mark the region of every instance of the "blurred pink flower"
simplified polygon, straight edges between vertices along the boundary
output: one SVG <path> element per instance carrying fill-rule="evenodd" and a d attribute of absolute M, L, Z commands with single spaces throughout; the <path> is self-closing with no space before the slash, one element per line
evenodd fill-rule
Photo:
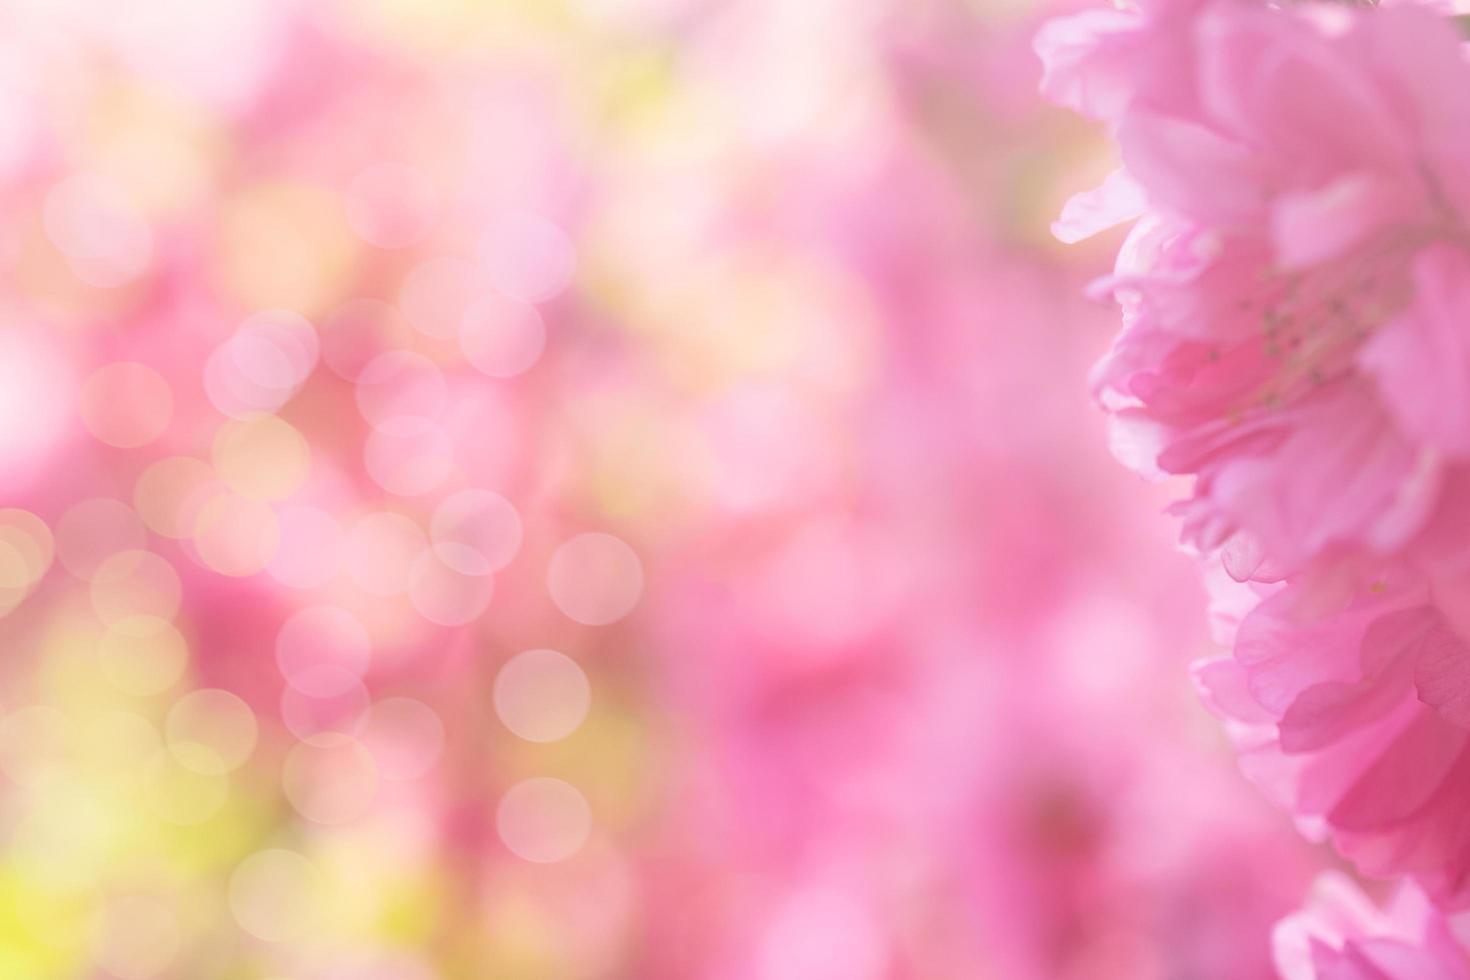
<path fill-rule="evenodd" d="M 1278 924 L 1273 942 L 1277 967 L 1283 980 L 1463 980 L 1470 977 L 1470 961 L 1448 922 L 1412 884 L 1401 885 L 1382 911 L 1349 879 L 1338 873 L 1328 872 L 1317 881 L 1309 906 Z"/>

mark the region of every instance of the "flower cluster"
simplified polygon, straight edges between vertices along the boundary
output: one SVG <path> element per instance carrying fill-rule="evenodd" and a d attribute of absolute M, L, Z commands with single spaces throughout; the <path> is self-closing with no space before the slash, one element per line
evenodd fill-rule
<path fill-rule="evenodd" d="M 1095 395 L 1112 416 L 1114 454 L 1146 476 L 1192 478 L 1188 497 L 1174 505 L 1186 545 L 1207 563 L 1220 633 L 1233 655 L 1199 665 L 1196 676 L 1208 704 L 1227 720 L 1247 773 L 1293 814 L 1308 837 L 1327 838 L 1367 876 L 1396 878 L 1448 914 L 1470 906 L 1470 502 L 1470 103 L 1470 72 L 1458 30 L 1442 11 L 1411 7 L 1272 6 L 1233 0 L 1149 0 L 1132 9 L 1087 12 L 1048 23 L 1037 39 L 1046 96 L 1110 126 L 1123 166 L 1098 189 L 1073 198 L 1053 230 L 1072 241 L 1135 218 L 1112 274 L 1096 286 L 1122 307 L 1124 329 L 1094 374 Z M 1394 939 L 1424 947 L 1366 968 L 1378 940 L 1326 942 L 1305 918 L 1284 925 L 1278 940 L 1279 967 L 1289 976 L 1459 976 L 1467 959 L 1451 941 L 1455 968 L 1410 964 L 1450 954 L 1425 947 L 1427 932 Z"/>

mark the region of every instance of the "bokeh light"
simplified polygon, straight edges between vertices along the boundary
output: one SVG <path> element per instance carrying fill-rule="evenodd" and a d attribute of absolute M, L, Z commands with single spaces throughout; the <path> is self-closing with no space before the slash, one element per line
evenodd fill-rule
<path fill-rule="evenodd" d="M 496 713 L 507 728 L 522 738 L 537 742 L 555 741 L 571 734 L 585 719 L 591 703 L 590 685 L 583 670 L 568 657 L 553 650 L 530 650 L 518 654 L 501 667 L 495 678 L 494 699 Z"/>
<path fill-rule="evenodd" d="M 573 538 L 562 544 L 552 556 L 547 575 L 547 586 L 557 607 L 571 619 L 590 625 L 603 625 L 614 622 L 628 614 L 636 604 L 643 590 L 643 575 L 641 563 L 632 548 L 616 537 L 603 533 L 586 533 Z"/>
<path fill-rule="evenodd" d="M 583 847 L 591 832 L 591 815 L 585 798 L 576 788 L 561 780 L 538 776 L 515 784 L 502 797 L 496 812 L 496 826 L 502 841 L 511 852 L 528 861 L 539 863 L 553 863 L 572 857 Z"/>
<path fill-rule="evenodd" d="M 82 385 L 79 394 L 78 412 L 87 429 L 102 442 L 121 448 L 135 448 L 151 442 L 164 433 L 171 419 L 173 408 L 173 395 L 167 381 L 153 368 L 134 362 L 114 362 L 93 372 Z"/>

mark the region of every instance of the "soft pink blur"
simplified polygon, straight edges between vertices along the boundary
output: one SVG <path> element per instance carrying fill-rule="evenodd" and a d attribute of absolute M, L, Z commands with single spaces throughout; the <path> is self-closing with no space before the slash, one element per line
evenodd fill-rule
<path fill-rule="evenodd" d="M 1170 496 L 1116 466 L 1088 397 L 1087 374 L 1116 324 L 1082 292 L 1113 241 L 1064 251 L 1046 230 L 1066 196 L 1109 168 L 1095 132 L 1038 102 L 1030 38 L 1047 9 L 940 2 L 606 0 L 577 3 L 225 2 L 206 8 L 165 0 L 118 12 L 70 0 L 0 13 L 11 70 L 0 73 L 0 263 L 0 603 L 6 684 L 0 700 L 0 893 L 0 976 L 94 978 L 533 978 L 1239 980 L 1272 975 L 1269 933 L 1325 862 L 1243 780 L 1191 689 L 1186 664 L 1207 652 L 1203 590 L 1158 513 Z"/>

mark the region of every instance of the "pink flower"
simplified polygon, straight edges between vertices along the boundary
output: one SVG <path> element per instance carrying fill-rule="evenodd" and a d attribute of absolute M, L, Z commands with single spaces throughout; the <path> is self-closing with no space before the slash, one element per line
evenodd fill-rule
<path fill-rule="evenodd" d="M 1309 906 L 1279 923 L 1273 937 L 1276 966 L 1283 980 L 1465 980 L 1470 977 L 1470 961 L 1443 916 L 1436 912 L 1421 891 L 1408 884 L 1399 887 L 1385 909 L 1380 911 L 1349 878 L 1331 871 L 1319 877 Z"/>
<path fill-rule="evenodd" d="M 1114 450 L 1142 473 L 1195 476 L 1192 495 L 1177 506 L 1187 542 L 1205 552 L 1227 545 L 1258 558 L 1231 571 L 1275 578 L 1325 556 L 1407 554 L 1428 565 L 1444 558 L 1427 526 L 1459 518 L 1447 485 L 1464 477 L 1470 445 L 1470 336 L 1460 326 L 1470 309 L 1470 141 L 1470 74 L 1456 32 L 1442 17 L 1421 10 L 1273 9 L 1223 0 L 1199 5 L 1181 1 L 1082 16 L 1051 25 L 1037 42 L 1047 65 L 1044 88 L 1052 98 L 1108 121 L 1116 130 L 1125 172 L 1069 205 L 1057 232 L 1074 239 L 1145 210 L 1123 246 L 1115 274 L 1101 286 L 1122 304 L 1125 329 L 1094 375 L 1098 398 L 1115 416 Z"/>
<path fill-rule="evenodd" d="M 1198 0 L 1147 0 L 1130 8 L 1090 10 L 1048 21 L 1037 34 L 1035 47 L 1045 67 L 1040 88 L 1048 99 L 1094 118 L 1115 121 L 1124 114 L 1138 92 L 1187 94 L 1178 83 L 1189 73 L 1188 52 L 1183 43 L 1192 29 L 1192 18 L 1202 5 Z"/>
<path fill-rule="evenodd" d="M 1380 591 L 1362 591 L 1345 602 L 1318 582 L 1294 583 L 1268 596 L 1240 620 L 1234 636 L 1234 656 L 1198 664 L 1195 674 L 1208 705 L 1227 720 L 1246 774 L 1297 817 L 1299 827 L 1311 837 L 1326 836 L 1365 873 L 1377 876 L 1412 875 L 1433 899 L 1448 906 L 1470 907 L 1470 646 L 1451 628 L 1422 587 L 1387 581 Z"/>

